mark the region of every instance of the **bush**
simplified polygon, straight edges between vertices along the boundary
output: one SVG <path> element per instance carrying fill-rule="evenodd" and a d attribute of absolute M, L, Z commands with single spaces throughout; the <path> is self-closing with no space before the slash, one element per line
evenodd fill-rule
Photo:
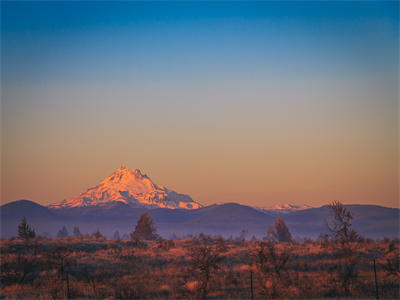
<path fill-rule="evenodd" d="M 268 231 L 268 235 L 273 239 L 279 242 L 292 242 L 292 236 L 285 222 L 280 218 L 275 221 L 274 228 L 270 228 Z"/>
<path fill-rule="evenodd" d="M 157 239 L 156 229 L 154 225 L 154 220 L 146 213 L 142 213 L 138 221 L 135 229 L 130 235 L 132 241 L 139 240 L 153 240 Z"/>

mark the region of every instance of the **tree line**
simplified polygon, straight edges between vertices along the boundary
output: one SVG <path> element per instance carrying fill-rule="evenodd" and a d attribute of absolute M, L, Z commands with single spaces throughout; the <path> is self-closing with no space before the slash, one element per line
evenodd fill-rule
<path fill-rule="evenodd" d="M 354 214 L 344 207 L 343 204 L 338 201 L 334 201 L 328 206 L 333 214 L 333 219 L 325 224 L 330 234 L 321 234 L 319 239 L 326 239 L 330 238 L 331 240 L 340 241 L 344 244 L 348 241 L 355 241 L 358 237 L 357 232 L 351 227 Z M 142 213 L 138 221 L 134 230 L 128 236 L 132 241 L 147 240 L 155 240 L 160 237 L 157 235 L 154 220 L 146 213 Z M 295 242 L 290 231 L 285 222 L 280 218 L 275 220 L 273 227 L 268 228 L 266 239 L 278 242 Z M 18 237 L 24 240 L 28 240 L 36 237 L 36 232 L 27 222 L 26 216 L 23 218 L 18 226 Z M 58 238 L 64 238 L 70 236 L 66 226 L 63 226 L 58 232 L 56 236 Z M 74 226 L 72 237 L 80 237 L 84 236 L 81 232 L 78 226 Z M 86 237 L 105 238 L 98 228 L 96 231 Z M 117 230 L 112 238 L 119 239 L 121 238 Z M 240 238 L 243 240 L 247 232 L 243 230 Z"/>

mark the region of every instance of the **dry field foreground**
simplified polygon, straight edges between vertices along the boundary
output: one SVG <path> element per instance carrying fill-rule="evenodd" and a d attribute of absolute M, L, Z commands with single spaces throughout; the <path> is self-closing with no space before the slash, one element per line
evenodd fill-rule
<path fill-rule="evenodd" d="M 391 298 L 399 299 L 399 242 L 387 240 L 354 242 L 344 247 L 338 243 L 309 241 L 301 243 L 276 243 L 238 240 L 228 241 L 221 238 L 202 237 L 171 241 L 165 240 L 142 242 L 134 242 L 87 238 L 62 238 L 55 239 L 37 238 L 27 241 L 17 240 L 1 240 L 1 299 L 54 299 L 71 298 L 118 299 L 155 298 L 159 299 L 238 298 L 251 298 L 251 276 L 253 280 L 253 295 L 255 299 L 276 298 L 329 298 L 333 297 L 366 298 L 376 298 L 376 288 L 373 261 L 376 256 L 376 275 L 380 299 Z"/>

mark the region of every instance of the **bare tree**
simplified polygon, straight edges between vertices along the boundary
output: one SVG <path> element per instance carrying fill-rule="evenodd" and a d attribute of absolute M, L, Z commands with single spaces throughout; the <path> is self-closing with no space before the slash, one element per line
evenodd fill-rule
<path fill-rule="evenodd" d="M 225 245 L 222 245 L 221 240 L 219 239 L 215 241 L 211 240 L 203 241 L 197 241 L 193 244 L 189 250 L 189 255 L 191 259 L 190 266 L 190 273 L 194 275 L 199 282 L 197 290 L 198 294 L 202 299 L 206 299 L 209 288 L 209 283 L 214 274 L 220 267 L 220 261 L 224 258 L 223 254 L 226 250 Z"/>
<path fill-rule="evenodd" d="M 354 241 L 357 239 L 357 235 L 356 231 L 351 228 L 354 215 L 351 211 L 344 207 L 342 203 L 338 201 L 334 201 L 328 206 L 333 214 L 333 219 L 329 224 L 327 221 L 327 227 L 331 234 L 332 239 L 336 241 L 340 241 L 341 243 L 345 243 L 350 241 Z"/>
<path fill-rule="evenodd" d="M 327 222 L 328 231 L 330 231 L 331 237 L 335 244 L 333 251 L 338 260 L 336 275 L 336 281 L 341 283 L 337 289 L 342 289 L 344 296 L 350 296 L 352 292 L 352 288 L 358 276 L 357 267 L 359 261 L 354 248 L 355 246 L 353 242 L 357 241 L 358 236 L 355 230 L 351 228 L 354 215 L 351 211 L 344 207 L 342 203 L 338 201 L 333 201 L 329 206 L 333 214 L 333 220 L 329 223 Z"/>
<path fill-rule="evenodd" d="M 18 283 L 23 283 L 24 281 L 28 276 L 28 274 L 32 273 L 34 270 L 34 256 L 25 254 L 23 253 L 19 253 L 16 255 L 16 259 L 14 264 L 12 267 L 12 272 Z M 2 271 L 3 273 L 3 268 Z"/>
<path fill-rule="evenodd" d="M 275 247 L 275 243 L 271 242 L 265 242 L 263 241 L 258 243 L 255 253 L 256 259 L 256 268 L 261 279 L 261 285 L 263 292 L 266 296 L 277 297 L 284 297 L 283 293 L 284 287 L 287 282 L 288 278 L 286 271 L 286 267 L 290 257 L 290 253 L 285 250 L 279 253 Z"/>
<path fill-rule="evenodd" d="M 61 290 L 64 290 L 64 294 L 67 299 L 71 299 L 70 276 L 74 267 L 76 266 L 76 261 L 71 257 L 72 251 L 71 249 L 64 247 L 58 247 L 52 251 L 49 256 L 49 264 L 56 267 L 58 278 L 61 282 L 60 283 L 65 282 L 65 287 L 61 286 Z"/>
<path fill-rule="evenodd" d="M 387 252 L 387 255 L 384 264 L 383 263 L 383 268 L 386 272 L 386 276 L 393 278 L 398 282 L 400 279 L 400 250 L 398 244 L 397 245 L 392 240 L 389 245 Z"/>

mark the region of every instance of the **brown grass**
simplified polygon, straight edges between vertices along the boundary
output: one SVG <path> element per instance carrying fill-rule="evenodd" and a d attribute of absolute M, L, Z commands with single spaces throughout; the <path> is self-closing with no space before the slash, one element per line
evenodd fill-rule
<path fill-rule="evenodd" d="M 280 243 L 224 241 L 208 237 L 199 239 L 194 238 L 171 241 L 166 240 L 137 243 L 104 239 L 78 238 L 53 239 L 37 238 L 26 242 L 17 239 L 1 241 L 1 297 L 7 299 L 58 299 L 62 298 L 129 299 L 194 299 L 203 297 L 212 298 L 250 298 L 250 272 L 253 272 L 254 295 L 256 299 L 269 298 L 328 298 L 332 297 L 375 298 L 375 285 L 373 269 L 373 257 L 376 257 L 379 294 L 381 298 L 399 298 L 399 242 L 386 240 L 378 242 L 366 241 L 355 242 L 351 244 L 352 253 L 355 266 L 348 278 L 345 272 L 349 258 L 337 253 L 338 245 L 332 242 L 324 243 L 309 241 L 301 243 Z M 269 245 L 274 249 L 264 252 L 266 265 L 261 269 L 258 255 L 260 248 Z M 277 271 L 272 255 L 279 256 L 288 254 L 288 260 Z M 342 289 L 346 279 L 347 290 Z M 208 263 L 213 264 L 204 272 Z M 206 274 L 208 282 L 204 283 Z"/>

